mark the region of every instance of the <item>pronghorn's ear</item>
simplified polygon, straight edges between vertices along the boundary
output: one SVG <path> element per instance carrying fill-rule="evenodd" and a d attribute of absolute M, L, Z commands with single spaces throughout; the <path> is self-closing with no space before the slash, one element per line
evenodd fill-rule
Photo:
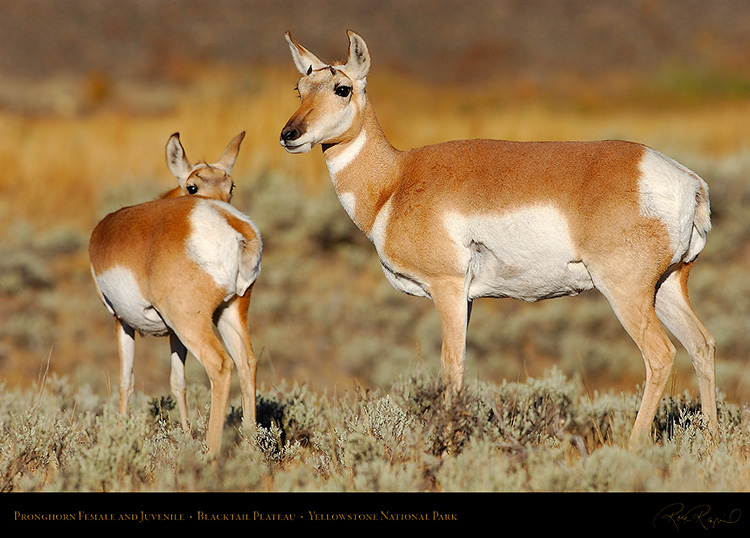
<path fill-rule="evenodd" d="M 344 70 L 350 78 L 357 79 L 363 81 L 365 80 L 370 68 L 370 55 L 365 41 L 357 34 L 349 29 L 348 33 L 349 41 L 348 59 L 346 64 Z"/>
<path fill-rule="evenodd" d="M 240 147 L 240 145 L 245 135 L 245 130 L 232 139 L 232 140 L 224 151 L 219 161 L 214 165 L 224 170 L 228 174 L 230 173 L 238 154 Z"/>
<path fill-rule="evenodd" d="M 292 39 L 290 32 L 286 32 L 285 36 L 291 51 L 295 65 L 300 72 L 304 75 L 309 75 L 312 71 L 327 66 L 313 54 L 295 41 Z"/>
<path fill-rule="evenodd" d="M 166 155 L 168 167 L 171 172 L 181 183 L 185 180 L 192 170 L 192 166 L 187 157 L 179 137 L 179 133 L 174 133 L 170 138 L 166 147 Z"/>

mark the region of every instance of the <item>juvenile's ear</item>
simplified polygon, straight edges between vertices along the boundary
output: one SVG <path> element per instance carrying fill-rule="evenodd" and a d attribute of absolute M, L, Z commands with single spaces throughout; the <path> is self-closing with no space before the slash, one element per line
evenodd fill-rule
<path fill-rule="evenodd" d="M 232 139 L 224 151 L 219 161 L 214 165 L 224 170 L 228 174 L 230 174 L 237 157 L 240 147 L 240 145 L 246 133 L 243 131 Z"/>
<path fill-rule="evenodd" d="M 174 133 L 169 139 L 166 148 L 166 156 L 168 167 L 174 176 L 179 180 L 180 184 L 186 179 L 192 170 L 192 166 L 187 157 L 179 137 L 179 133 Z"/>
<path fill-rule="evenodd" d="M 295 65 L 300 72 L 304 75 L 309 75 L 312 71 L 328 66 L 313 54 L 305 48 L 298 44 L 291 36 L 290 32 L 286 32 L 285 37 L 289 45 Z"/>
<path fill-rule="evenodd" d="M 346 64 L 343 69 L 349 77 L 364 82 L 369 71 L 371 62 L 369 52 L 365 41 L 357 34 L 349 29 L 348 33 L 349 41 L 348 59 Z"/>

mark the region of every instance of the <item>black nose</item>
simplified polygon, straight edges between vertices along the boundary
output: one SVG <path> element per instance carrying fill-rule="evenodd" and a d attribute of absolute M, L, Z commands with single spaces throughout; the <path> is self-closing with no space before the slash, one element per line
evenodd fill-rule
<path fill-rule="evenodd" d="M 286 142 L 297 139 L 299 137 L 299 133 L 297 129 L 292 127 L 287 127 L 282 130 L 281 135 L 281 139 Z"/>

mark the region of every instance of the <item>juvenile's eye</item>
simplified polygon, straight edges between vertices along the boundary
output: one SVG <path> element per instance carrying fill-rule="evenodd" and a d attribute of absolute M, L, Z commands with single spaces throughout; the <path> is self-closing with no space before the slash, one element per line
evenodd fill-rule
<path fill-rule="evenodd" d="M 198 187 L 195 185 L 188 185 L 186 189 L 188 193 L 188 194 L 193 195 L 197 193 L 198 191 Z"/>
<path fill-rule="evenodd" d="M 339 96 L 344 98 L 349 96 L 352 88 L 349 86 L 337 86 L 334 90 L 335 94 Z"/>

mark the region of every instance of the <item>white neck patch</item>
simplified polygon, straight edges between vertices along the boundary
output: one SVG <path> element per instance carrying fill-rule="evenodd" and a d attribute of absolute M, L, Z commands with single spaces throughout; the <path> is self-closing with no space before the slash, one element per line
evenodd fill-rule
<path fill-rule="evenodd" d="M 348 215 L 349 215 L 350 219 L 354 220 L 355 211 L 356 207 L 356 199 L 353 193 L 349 192 L 345 192 L 338 195 L 341 204 Z"/>
<path fill-rule="evenodd" d="M 363 129 L 353 141 L 347 144 L 340 153 L 332 157 L 326 159 L 326 162 L 331 178 L 335 180 L 336 176 L 354 160 L 363 148 L 367 138 L 365 131 Z"/>

